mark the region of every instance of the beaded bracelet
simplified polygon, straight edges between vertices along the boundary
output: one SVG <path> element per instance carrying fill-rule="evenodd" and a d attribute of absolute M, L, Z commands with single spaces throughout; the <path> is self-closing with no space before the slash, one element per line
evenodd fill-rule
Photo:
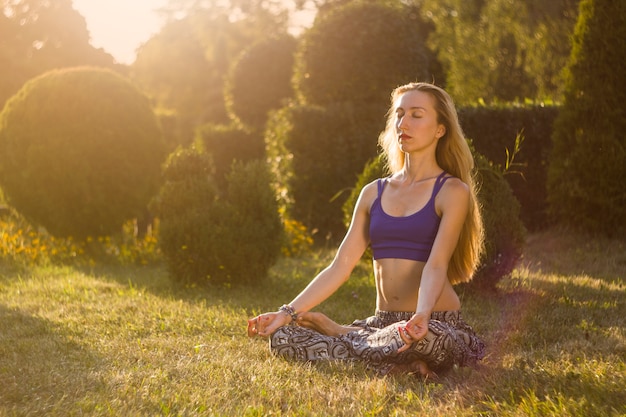
<path fill-rule="evenodd" d="M 286 305 L 282 305 L 279 309 L 279 311 L 291 317 L 292 323 L 296 324 L 295 323 L 297 319 L 297 314 L 294 308 L 290 305 L 284 304 Z"/>

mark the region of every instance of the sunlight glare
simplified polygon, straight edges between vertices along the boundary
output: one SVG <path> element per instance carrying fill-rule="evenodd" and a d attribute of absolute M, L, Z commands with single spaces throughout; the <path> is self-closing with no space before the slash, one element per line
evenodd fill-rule
<path fill-rule="evenodd" d="M 168 0 L 73 0 L 73 6 L 86 20 L 91 39 L 91 44 L 97 48 L 102 48 L 107 52 L 114 56 L 117 62 L 124 64 L 131 64 L 135 59 L 137 48 L 160 30 L 162 22 L 156 10 L 166 5 Z"/>

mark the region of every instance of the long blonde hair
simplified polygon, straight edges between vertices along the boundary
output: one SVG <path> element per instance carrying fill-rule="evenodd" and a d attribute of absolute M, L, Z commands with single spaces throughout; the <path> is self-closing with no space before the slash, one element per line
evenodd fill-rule
<path fill-rule="evenodd" d="M 470 190 L 470 204 L 466 219 L 463 225 L 457 245 L 453 253 L 448 269 L 448 276 L 451 283 L 455 284 L 470 281 L 479 263 L 484 247 L 484 232 L 482 219 L 477 199 L 477 192 L 474 177 L 474 159 L 459 123 L 457 113 L 452 99 L 444 90 L 430 83 L 410 83 L 396 88 L 391 95 L 391 106 L 387 115 L 386 129 L 379 135 L 379 144 L 383 151 L 389 171 L 393 174 L 400 172 L 404 166 L 406 156 L 398 144 L 397 121 L 395 106 L 398 98 L 409 91 L 421 91 L 430 94 L 435 100 L 435 109 L 437 113 L 437 121 L 445 126 L 445 134 L 439 139 L 436 150 L 436 160 L 440 167 L 448 173 L 458 178 L 468 185 Z"/>

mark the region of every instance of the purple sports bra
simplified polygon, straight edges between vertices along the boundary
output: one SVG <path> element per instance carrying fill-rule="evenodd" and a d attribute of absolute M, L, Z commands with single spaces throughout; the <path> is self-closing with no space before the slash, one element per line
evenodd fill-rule
<path fill-rule="evenodd" d="M 374 259 L 391 258 L 398 258 L 424 262 L 428 260 L 441 220 L 435 209 L 435 198 L 445 182 L 451 176 L 445 177 L 445 171 L 436 178 L 431 197 L 424 207 L 417 212 L 408 216 L 402 217 L 391 216 L 384 212 L 381 202 L 382 193 L 387 183 L 387 179 L 378 179 L 378 195 L 371 208 L 369 231 L 372 250 Z"/>

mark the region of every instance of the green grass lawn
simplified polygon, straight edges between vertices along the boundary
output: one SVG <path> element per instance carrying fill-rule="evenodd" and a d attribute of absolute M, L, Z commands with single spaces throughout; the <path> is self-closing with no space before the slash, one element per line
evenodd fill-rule
<path fill-rule="evenodd" d="M 173 415 L 262 416 L 270 415 L 327 416 L 626 416 L 626 249 L 623 241 L 595 240 L 553 231 L 530 236 L 524 258 L 512 276 L 502 281 L 498 293 L 483 293 L 460 287 L 465 318 L 488 342 L 488 355 L 478 369 L 455 369 L 442 380 L 427 383 L 408 375 L 381 378 L 367 372 L 360 364 L 330 363 L 316 365 L 292 363 L 270 356 L 266 340 L 246 338 L 246 318 L 288 302 L 329 260 L 332 253 L 320 252 L 303 259 L 282 259 L 273 270 L 269 283 L 246 288 L 180 288 L 170 282 L 163 267 L 35 267 L 17 271 L 5 264 L 0 280 L 0 416 L 62 416 L 83 415 L 138 416 Z M 370 265 L 363 262 L 347 285 L 319 308 L 342 323 L 372 314 L 375 297 Z"/>

